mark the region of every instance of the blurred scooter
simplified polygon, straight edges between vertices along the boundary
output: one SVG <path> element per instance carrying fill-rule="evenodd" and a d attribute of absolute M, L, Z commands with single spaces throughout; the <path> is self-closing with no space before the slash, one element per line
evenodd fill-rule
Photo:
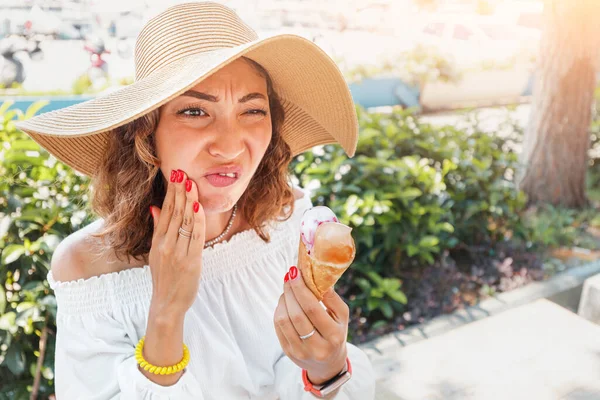
<path fill-rule="evenodd" d="M 16 84 L 22 84 L 26 78 L 26 74 L 27 66 L 31 60 L 36 61 L 43 59 L 43 52 L 39 45 L 41 40 L 32 37 L 30 38 L 25 35 L 13 35 L 0 40 L 0 85 L 5 88 L 9 88 Z"/>
<path fill-rule="evenodd" d="M 93 87 L 102 87 L 108 80 L 108 63 L 101 57 L 105 54 L 110 54 L 110 51 L 106 49 L 105 44 L 103 39 L 96 36 L 94 36 L 87 39 L 83 48 L 90 53 L 90 60 L 91 64 L 86 73 Z"/>

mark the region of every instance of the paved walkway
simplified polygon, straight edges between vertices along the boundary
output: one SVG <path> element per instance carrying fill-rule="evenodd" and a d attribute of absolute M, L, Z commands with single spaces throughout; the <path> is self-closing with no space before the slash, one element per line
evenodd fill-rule
<path fill-rule="evenodd" d="M 370 357 L 378 377 L 378 400 L 566 400 L 600 400 L 600 327 L 547 300 L 539 300 L 469 324 L 432 338 L 404 347 L 399 343 L 395 347 L 387 347 L 381 355 L 369 348 L 363 348 Z"/>

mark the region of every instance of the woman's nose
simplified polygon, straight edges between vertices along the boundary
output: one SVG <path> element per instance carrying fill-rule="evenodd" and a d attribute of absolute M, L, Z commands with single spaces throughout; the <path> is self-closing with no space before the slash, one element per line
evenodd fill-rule
<path fill-rule="evenodd" d="M 228 131 L 221 131 L 217 133 L 208 148 L 209 154 L 215 157 L 219 157 L 230 160 L 238 158 L 244 152 L 244 145 L 243 134 L 231 127 Z"/>

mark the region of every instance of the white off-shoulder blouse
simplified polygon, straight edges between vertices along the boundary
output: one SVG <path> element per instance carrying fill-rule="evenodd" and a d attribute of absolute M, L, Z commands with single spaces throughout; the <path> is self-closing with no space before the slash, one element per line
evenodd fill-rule
<path fill-rule="evenodd" d="M 202 278 L 196 300 L 186 314 L 184 324 L 184 342 L 189 348 L 191 359 L 179 381 L 171 386 L 161 386 L 147 379 L 138 369 L 134 355 L 135 346 L 146 330 L 152 287 L 150 268 L 146 266 L 69 282 L 57 282 L 49 272 L 48 280 L 55 293 L 58 307 L 55 364 L 55 385 L 58 400 L 108 399 L 195 399 L 199 400 L 276 399 L 290 400 L 315 398 L 303 390 L 300 368 L 285 355 L 278 341 L 273 324 L 274 311 L 283 289 L 284 274 L 297 262 L 300 217 L 312 204 L 306 191 L 304 197 L 295 201 L 295 210 L 290 220 L 273 223 L 269 228 L 272 242 L 266 243 L 252 230 L 238 233 L 229 240 L 204 250 Z M 364 352 L 348 342 L 348 354 L 353 367 L 353 376 L 342 388 L 336 398 L 342 400 L 369 400 L 374 398 L 375 380 L 372 365 Z"/>

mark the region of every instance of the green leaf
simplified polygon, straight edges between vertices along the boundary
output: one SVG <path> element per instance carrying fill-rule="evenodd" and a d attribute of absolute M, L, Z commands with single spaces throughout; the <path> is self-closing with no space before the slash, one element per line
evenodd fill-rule
<path fill-rule="evenodd" d="M 452 170 L 456 169 L 457 166 L 451 161 L 447 159 L 444 159 L 443 162 L 442 175 L 445 176 Z"/>
<path fill-rule="evenodd" d="M 345 204 L 345 211 L 347 215 L 352 216 L 358 209 L 362 203 L 362 200 L 356 195 L 353 195 L 349 196 Z"/>
<path fill-rule="evenodd" d="M 42 370 L 42 375 L 45 379 L 50 380 L 54 379 L 54 373 L 52 368 L 48 367 L 44 367 Z"/>
<path fill-rule="evenodd" d="M 5 285 L 1 284 L 0 285 L 0 315 L 4 314 L 4 309 L 5 311 L 7 301 L 6 296 L 5 290 L 3 286 Z"/>
<path fill-rule="evenodd" d="M 377 138 L 381 135 L 381 131 L 371 128 L 366 128 L 360 132 L 360 139 L 361 141 L 366 140 L 373 138 Z"/>
<path fill-rule="evenodd" d="M 382 312 L 387 319 L 391 319 L 393 316 L 393 310 L 390 304 L 386 302 L 382 302 L 384 303 L 381 303 L 379 308 L 380 308 Z"/>
<path fill-rule="evenodd" d="M 430 248 L 438 245 L 439 244 L 439 240 L 437 237 L 433 236 L 424 236 L 419 242 L 419 246 L 423 248 Z"/>
<path fill-rule="evenodd" d="M 41 101 L 37 101 L 29 106 L 24 116 L 24 119 L 28 119 L 34 116 L 38 111 L 50 103 L 46 100 L 39 100 Z"/>
<path fill-rule="evenodd" d="M 40 151 L 40 146 L 35 141 L 31 140 L 18 140 L 11 142 L 10 147 L 12 151 Z"/>
<path fill-rule="evenodd" d="M 40 314 L 38 307 L 32 307 L 19 312 L 18 311 L 15 321 L 16 325 L 24 328 L 28 326 L 31 322 L 35 322 L 39 318 Z"/>
<path fill-rule="evenodd" d="M 408 188 L 401 191 L 397 194 L 397 198 L 405 200 L 413 200 L 418 197 L 422 195 L 422 191 L 418 189 L 413 187 L 414 188 Z"/>
<path fill-rule="evenodd" d="M 55 320 L 56 318 L 57 306 L 55 297 L 52 295 L 46 295 L 39 303 L 42 309 L 46 310 L 44 311 L 49 311 Z"/>
<path fill-rule="evenodd" d="M 14 100 L 10 99 L 5 101 L 0 105 L 0 115 L 4 115 L 7 110 L 14 104 Z"/>
<path fill-rule="evenodd" d="M 372 325 L 371 328 L 372 331 L 376 330 L 380 328 L 386 327 L 389 323 L 388 321 L 383 320 L 379 320 Z"/>
<path fill-rule="evenodd" d="M 419 253 L 419 249 L 417 246 L 410 244 L 408 245 L 407 246 L 407 254 L 409 257 L 413 257 L 415 255 Z"/>
<path fill-rule="evenodd" d="M 389 293 L 389 292 L 393 292 L 397 290 L 401 287 L 401 283 L 399 279 L 387 278 L 385 278 L 383 284 L 384 290 Z"/>
<path fill-rule="evenodd" d="M 378 308 L 381 301 L 379 298 L 369 298 L 367 301 L 367 307 L 369 311 L 372 311 Z"/>
<path fill-rule="evenodd" d="M 3 251 L 0 260 L 0 265 L 4 266 L 13 262 L 19 259 L 25 252 L 25 248 L 23 245 L 11 244 L 6 247 Z"/>
<path fill-rule="evenodd" d="M 36 291 L 40 291 L 45 289 L 43 282 L 39 281 L 31 281 L 22 286 L 22 291 L 31 291 L 35 292 Z"/>
<path fill-rule="evenodd" d="M 35 306 L 36 304 L 33 302 L 29 302 L 25 301 L 18 304 L 16 310 L 17 312 L 21 312 L 29 309 Z"/>
<path fill-rule="evenodd" d="M 20 344 L 18 342 L 14 342 L 9 348 L 6 354 L 5 358 L 4 363 L 14 375 L 20 375 L 25 369 L 25 355 Z"/>
<path fill-rule="evenodd" d="M 437 225 L 437 226 L 440 231 L 444 231 L 449 233 L 453 233 L 454 231 L 454 226 L 448 222 L 444 222 L 442 223 Z"/>
<path fill-rule="evenodd" d="M 16 319 L 16 313 L 12 311 L 0 316 L 0 329 L 10 332 L 12 334 L 16 333 L 18 329 L 15 323 Z"/>
<path fill-rule="evenodd" d="M 19 116 L 22 115 L 22 111 L 19 109 L 13 109 L 6 111 L 3 116 L 5 121 L 11 121 L 15 116 Z"/>
<path fill-rule="evenodd" d="M 7 164 L 18 164 L 30 166 L 42 166 L 44 162 L 44 158 L 37 156 L 29 156 L 23 153 L 18 152 L 14 152 L 8 154 L 3 161 Z"/>
<path fill-rule="evenodd" d="M 430 253 L 423 253 L 422 255 L 423 259 L 425 259 L 429 264 L 433 264 L 435 261 L 433 257 Z"/>
<path fill-rule="evenodd" d="M 389 298 L 390 297 L 396 301 L 402 304 L 407 304 L 407 298 L 405 294 L 401 291 L 397 291 L 389 293 L 388 294 Z"/>
<path fill-rule="evenodd" d="M 383 279 L 377 272 L 373 271 L 369 271 L 366 273 L 369 278 L 379 286 L 381 286 Z"/>
<path fill-rule="evenodd" d="M 12 221 L 11 217 L 8 215 L 6 215 L 1 218 L 0 219 L 0 240 L 4 240 L 3 239 L 9 231 Z"/>
<path fill-rule="evenodd" d="M 58 245 L 62 240 L 62 238 L 57 235 L 50 234 L 46 234 L 38 239 L 41 243 L 40 247 L 44 249 L 45 251 L 54 252 L 54 251 Z"/>
<path fill-rule="evenodd" d="M 380 252 L 383 249 L 380 247 L 373 249 L 369 252 L 369 261 L 374 262 L 377 256 Z M 370 247 L 372 247 L 371 245 Z M 372 235 L 371 236 L 372 238 Z"/>
<path fill-rule="evenodd" d="M 356 285 L 360 287 L 363 291 L 364 292 L 368 292 L 371 290 L 371 286 L 369 282 L 369 281 L 364 278 L 357 278 L 354 282 Z"/>

